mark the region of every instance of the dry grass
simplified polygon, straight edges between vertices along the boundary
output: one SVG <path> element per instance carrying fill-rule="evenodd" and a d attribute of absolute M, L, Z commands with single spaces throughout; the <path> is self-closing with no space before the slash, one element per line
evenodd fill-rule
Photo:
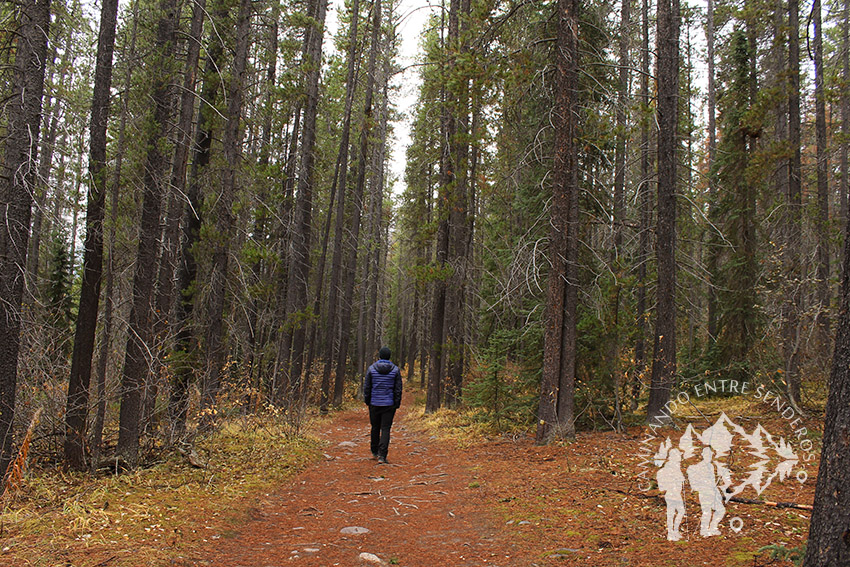
<path fill-rule="evenodd" d="M 431 414 L 418 416 L 414 420 L 410 420 L 405 424 L 416 430 L 426 432 L 442 441 L 446 441 L 460 447 L 466 447 L 490 438 L 495 434 L 494 428 L 482 420 L 476 410 L 464 409 L 453 410 L 443 408 Z"/>
<path fill-rule="evenodd" d="M 272 417 L 257 417 L 238 420 L 224 425 L 212 436 L 198 443 L 198 450 L 209 464 L 205 469 L 192 468 L 177 452 L 149 468 L 117 476 L 110 475 L 95 477 L 85 474 L 69 474 L 57 469 L 34 471 L 24 478 L 16 503 L 3 509 L 0 520 L 0 566 L 25 567 L 71 565 L 78 567 L 124 566 L 128 567 L 165 565 L 190 556 L 192 551 L 215 541 L 243 519 L 254 502 L 292 476 L 319 455 L 319 442 L 313 438 L 288 436 Z"/>

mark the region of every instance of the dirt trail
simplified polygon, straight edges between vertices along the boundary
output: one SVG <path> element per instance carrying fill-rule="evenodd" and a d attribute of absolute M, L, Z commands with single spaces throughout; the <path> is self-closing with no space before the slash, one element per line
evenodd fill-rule
<path fill-rule="evenodd" d="M 398 415 L 392 433 L 388 465 L 380 465 L 370 457 L 368 422 L 365 409 L 343 412 L 320 436 L 328 442 L 323 460 L 311 466 L 295 478 L 290 486 L 259 501 L 251 512 L 251 520 L 230 537 L 223 537 L 205 560 L 195 563 L 212 567 L 278 567 L 284 565 L 340 566 L 365 564 L 359 557 L 362 552 L 374 554 L 388 564 L 407 566 L 451 565 L 455 566 L 526 565 L 530 563 L 514 555 L 519 552 L 499 536 L 499 527 L 487 510 L 487 493 L 479 487 L 462 451 L 448 448 L 406 427 L 403 412 Z M 369 533 L 353 534 L 340 533 L 346 527 L 367 528 Z"/>

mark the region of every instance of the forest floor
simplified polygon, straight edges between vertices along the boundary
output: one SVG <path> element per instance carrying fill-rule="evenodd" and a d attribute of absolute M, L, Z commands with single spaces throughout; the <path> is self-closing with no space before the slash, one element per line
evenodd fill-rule
<path fill-rule="evenodd" d="M 704 538 L 699 535 L 699 505 L 693 492 L 688 494 L 682 541 L 670 542 L 665 538 L 666 505 L 655 485 L 642 492 L 640 447 L 648 428 L 634 426 L 622 432 L 581 432 L 573 443 L 536 447 L 528 436 L 457 436 L 469 424 L 450 412 L 438 421 L 423 418 L 420 406 L 402 407 L 394 425 L 388 465 L 370 459 L 366 408 L 350 409 L 315 423 L 313 433 L 320 441 L 318 451 L 279 483 L 250 490 L 223 505 L 184 511 L 196 525 L 154 541 L 133 541 L 132 537 L 107 548 L 98 548 L 91 537 L 64 541 L 62 552 L 51 558 L 38 543 L 18 532 L 11 546 L 0 535 L 1 566 L 154 567 L 161 565 L 216 567 L 342 566 L 375 564 L 413 566 L 546 566 L 550 565 L 611 566 L 740 566 L 791 565 L 784 561 L 772 561 L 763 547 L 774 545 L 793 549 L 806 541 L 809 513 L 806 509 L 729 502 L 720 535 Z M 793 477 L 776 481 L 760 497 L 749 490 L 742 497 L 808 505 L 812 502 L 816 471 L 813 463 L 806 463 L 809 479 L 802 484 Z M 761 423 L 766 430 L 789 437 L 783 418 L 754 406 L 737 410 L 748 420 L 747 431 Z M 719 414 L 719 406 L 702 406 L 703 420 Z M 679 439 L 683 429 L 668 429 L 657 433 Z M 345 528 L 365 528 L 362 533 L 345 533 Z"/>
<path fill-rule="evenodd" d="M 761 548 L 772 545 L 794 548 L 806 542 L 808 510 L 729 502 L 726 519 L 736 518 L 733 532 L 725 521 L 723 535 L 706 538 L 699 536 L 699 507 L 691 494 L 681 542 L 667 542 L 665 535 L 665 503 L 655 488 L 644 493 L 637 489 L 639 468 L 638 446 L 646 431 L 639 426 L 622 433 L 581 433 L 575 443 L 538 448 L 526 438 L 467 439 L 461 444 L 440 437 L 453 426 L 423 427 L 420 408 L 402 414 L 393 430 L 389 465 L 380 465 L 370 458 L 366 410 L 343 412 L 321 436 L 327 444 L 322 461 L 308 468 L 290 485 L 256 503 L 250 521 L 230 537 L 198 555 L 184 560 L 184 564 L 214 567 L 267 567 L 285 565 L 329 566 L 367 564 L 361 553 L 369 553 L 389 565 L 527 566 L 542 565 L 625 566 L 745 566 L 775 564 Z M 815 481 L 803 485 L 790 478 L 770 493 L 774 499 L 810 505 Z M 344 534 L 343 530 L 354 526 L 370 530 L 361 534 Z M 670 429 L 664 432 L 679 437 L 683 431 Z"/>

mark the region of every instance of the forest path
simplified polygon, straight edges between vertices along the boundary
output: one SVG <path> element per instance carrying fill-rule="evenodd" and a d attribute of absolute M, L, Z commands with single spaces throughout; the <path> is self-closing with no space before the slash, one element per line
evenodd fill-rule
<path fill-rule="evenodd" d="M 363 408 L 342 413 L 318 436 L 327 442 L 322 461 L 310 466 L 279 492 L 266 495 L 252 508 L 249 523 L 238 527 L 230 537 L 225 536 L 208 559 L 195 563 L 212 567 L 279 567 L 285 565 L 305 565 L 326 567 L 368 564 L 360 553 L 374 554 L 385 564 L 408 566 L 452 565 L 457 566 L 530 565 L 514 555 L 517 551 L 499 535 L 501 529 L 487 510 L 488 495 L 476 482 L 473 468 L 461 450 L 449 447 L 408 426 L 415 417 L 402 409 L 397 416 L 392 432 L 388 464 L 379 464 L 370 457 L 368 413 Z M 367 528 L 367 533 L 346 534 L 341 531 L 352 527 Z"/>

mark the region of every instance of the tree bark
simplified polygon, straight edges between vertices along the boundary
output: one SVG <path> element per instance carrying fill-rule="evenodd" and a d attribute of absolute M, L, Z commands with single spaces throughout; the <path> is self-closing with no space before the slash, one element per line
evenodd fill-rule
<path fill-rule="evenodd" d="M 103 227 L 105 199 L 107 188 L 106 150 L 113 58 L 118 7 L 118 0 L 103 0 L 96 58 L 95 78 L 91 111 L 89 172 L 91 181 L 86 214 L 86 236 L 84 246 L 83 271 L 66 406 L 66 432 L 64 446 L 64 455 L 67 463 L 73 470 L 86 470 L 86 426 L 95 334 L 98 318 L 103 258 Z"/>
<path fill-rule="evenodd" d="M 815 81 L 817 185 L 817 209 L 816 232 L 817 236 L 816 255 L 817 298 L 819 303 L 819 308 L 816 319 L 819 347 L 825 354 L 830 346 L 829 329 L 830 325 L 829 318 L 830 297 L 829 282 L 830 269 L 829 234 L 829 169 L 827 139 L 826 107 L 824 83 L 825 75 L 823 56 L 823 32 L 821 0 L 814 0 L 812 10 L 814 25 L 814 59 Z"/>
<path fill-rule="evenodd" d="M 153 332 L 153 294 L 159 243 L 161 203 L 164 192 L 164 179 L 165 159 L 160 145 L 167 135 L 170 101 L 171 60 L 173 56 L 174 35 L 177 13 L 175 0 L 161 0 L 154 52 L 150 55 L 151 65 L 152 97 L 154 111 L 145 144 L 144 187 L 139 241 L 133 285 L 133 302 L 130 315 L 128 336 L 121 387 L 121 402 L 119 420 L 119 437 L 115 456 L 131 468 L 137 466 L 140 437 L 141 391 L 149 365 L 148 355 Z"/>
<path fill-rule="evenodd" d="M 675 302 L 676 280 L 676 213 L 679 57 L 679 0 L 659 0 L 657 10 L 657 100 L 658 141 L 657 145 L 658 167 L 657 206 L 658 214 L 656 246 L 656 257 L 658 268 L 656 323 L 650 392 L 646 419 L 650 421 L 661 415 L 669 399 L 676 372 L 676 307 Z"/>
<path fill-rule="evenodd" d="M 850 227 L 846 227 L 844 238 L 844 268 L 840 298 L 838 323 L 823 433 L 819 470 L 809 531 L 807 549 L 803 567 L 831 567 L 850 564 L 850 492 L 847 488 L 850 484 L 850 269 Z"/>
<path fill-rule="evenodd" d="M 351 314 L 354 295 L 354 288 L 358 251 L 358 247 L 369 146 L 369 136 L 373 126 L 373 101 L 375 86 L 375 70 L 380 41 L 382 14 L 381 0 L 375 0 L 373 6 L 373 20 L 371 28 L 370 50 L 368 59 L 363 120 L 359 143 L 358 166 L 354 192 L 352 196 L 352 210 L 350 230 L 346 235 L 345 251 L 347 264 L 344 271 L 345 285 L 340 315 L 340 344 L 337 356 L 333 398 L 334 406 L 342 405 L 350 336 Z"/>
<path fill-rule="evenodd" d="M 115 256 L 115 248 L 122 168 L 126 144 L 126 138 L 128 111 L 127 97 L 122 97 L 118 131 L 117 149 L 110 196 L 110 220 L 104 298 L 104 308 L 102 338 L 97 366 L 97 400 L 95 417 L 92 426 L 89 444 L 92 448 L 92 456 L 91 463 L 93 468 L 98 465 L 102 452 L 102 437 L 106 414 L 107 402 L 107 368 L 114 321 L 114 284 L 116 267 Z M 129 62 L 135 60 L 138 19 L 138 0 L 134 0 L 131 10 L 131 22 L 129 46 L 124 54 L 124 60 Z M 134 66 L 127 64 L 122 88 L 126 92 L 130 88 Z"/>
<path fill-rule="evenodd" d="M 788 161 L 789 182 L 788 184 L 786 226 L 786 243 L 783 261 L 786 280 L 784 292 L 785 299 L 782 334 L 785 369 L 786 392 L 792 405 L 797 406 L 800 401 L 800 321 L 801 293 L 799 249 L 802 244 L 801 224 L 802 204 L 801 175 L 801 152 L 799 34 L 799 7 L 798 0 L 788 0 L 789 55 L 788 74 L 788 115 L 790 154 Z"/>
<path fill-rule="evenodd" d="M 848 211 L 848 201 L 850 201 L 850 160 L 848 160 L 848 140 L 850 140 L 850 89 L 842 88 L 840 97 L 841 123 L 841 132 L 845 142 L 840 145 L 840 175 L 841 181 L 840 192 L 840 217 L 841 227 L 845 226 L 850 218 Z M 844 0 L 841 30 L 842 37 L 841 42 L 841 54 L 842 78 L 845 86 L 850 84 L 850 0 Z"/>
<path fill-rule="evenodd" d="M 650 65 L 648 0 L 642 0 L 641 26 L 642 30 L 641 65 L 640 84 L 642 107 L 640 146 L 640 169 L 641 175 L 638 190 L 639 212 L 639 230 L 637 259 L 637 284 L 636 311 L 637 337 L 635 345 L 635 373 L 632 390 L 632 398 L 631 411 L 636 411 L 647 367 L 646 356 L 646 331 L 648 316 L 646 303 L 647 267 L 649 260 L 650 236 L 652 216 L 650 189 L 652 181 L 650 177 L 650 104 L 649 81 Z"/>
<path fill-rule="evenodd" d="M 233 203 L 235 198 L 237 185 L 236 179 L 240 164 L 241 134 L 240 128 L 245 87 L 247 80 L 246 72 L 251 33 L 252 0 L 240 0 L 236 26 L 236 46 L 228 89 L 227 112 L 222 144 L 223 153 L 226 164 L 222 171 L 221 190 L 212 209 L 214 226 L 212 232 L 212 263 L 210 275 L 208 303 L 206 309 L 207 324 L 205 361 L 206 369 L 202 392 L 201 410 L 210 409 L 214 406 L 220 385 L 221 372 L 225 362 L 226 346 L 224 342 L 224 316 L 228 275 L 231 237 L 234 227 Z M 207 419 L 201 422 L 207 424 Z"/>
<path fill-rule="evenodd" d="M 11 460 L 14 435 L 14 421 L 21 320 L 20 310 L 26 274 L 26 259 L 30 226 L 32 193 L 36 185 L 37 156 L 45 73 L 50 6 L 49 0 L 26 0 L 20 3 L 20 18 L 11 86 L 11 99 L 21 103 L 6 105 L 3 169 L 0 179 L 0 209 L 2 213 L 0 232 L 0 307 L 0 472 L 5 473 Z"/>
<path fill-rule="evenodd" d="M 172 442 L 185 436 L 188 407 L 189 386 L 195 374 L 195 359 L 197 338 L 192 322 L 195 301 L 193 285 L 196 279 L 198 269 L 194 246 L 199 242 L 202 223 L 202 185 L 205 181 L 204 177 L 210 162 L 215 120 L 213 114 L 221 86 L 219 65 L 223 52 L 221 41 L 214 41 L 208 50 L 201 91 L 201 104 L 198 110 L 197 127 L 186 195 L 187 202 L 183 214 L 180 261 L 177 274 L 178 301 L 175 306 L 174 318 L 176 333 L 175 339 L 169 408 Z M 215 13 L 219 13 L 224 9 L 218 4 Z"/>
<path fill-rule="evenodd" d="M 285 325 L 284 345 L 292 345 L 282 350 L 284 366 L 291 356 L 291 364 L 287 371 L 288 402 L 294 405 L 301 396 L 304 349 L 307 313 L 310 260 L 310 247 L 312 231 L 313 193 L 315 181 L 315 159 L 316 127 L 324 29 L 327 4 L 324 0 L 316 0 L 315 22 L 308 32 L 306 56 L 307 73 L 306 78 L 306 100 L 301 150 L 301 160 L 290 247 L 291 253 L 287 283 L 288 287 L 286 300 L 288 320 Z"/>
<path fill-rule="evenodd" d="M 578 0 L 559 0 L 557 6 L 558 22 L 556 60 L 556 91 L 553 118 L 555 129 L 555 152 L 553 168 L 553 191 L 549 253 L 550 266 L 544 316 L 544 342 L 543 367 L 536 436 L 536 443 L 541 444 L 575 436 L 574 405 L 577 323 L 578 202 L 579 182 L 577 145 L 579 96 Z"/>

